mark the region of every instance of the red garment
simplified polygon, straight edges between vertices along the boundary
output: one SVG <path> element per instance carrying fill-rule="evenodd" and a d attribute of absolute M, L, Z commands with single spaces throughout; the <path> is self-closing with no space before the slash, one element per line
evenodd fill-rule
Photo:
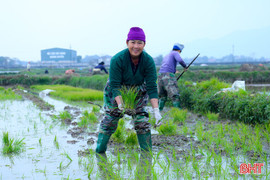
<path fill-rule="evenodd" d="M 70 70 L 66 70 L 65 73 L 66 74 L 72 74 L 76 71 L 72 69 L 68 69 Z"/>

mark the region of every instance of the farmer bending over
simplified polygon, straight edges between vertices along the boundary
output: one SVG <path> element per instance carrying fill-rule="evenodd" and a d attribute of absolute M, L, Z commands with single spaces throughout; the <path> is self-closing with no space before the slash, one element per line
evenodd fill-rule
<path fill-rule="evenodd" d="M 143 30 L 138 27 L 132 27 L 128 33 L 126 43 L 128 48 L 121 51 L 112 57 L 110 65 L 109 79 L 104 90 L 104 106 L 106 114 L 101 122 L 98 136 L 96 152 L 99 153 L 104 153 L 107 148 L 107 144 L 111 135 L 116 131 L 119 119 L 123 117 L 124 108 L 121 95 L 120 94 L 120 90 L 122 86 L 129 87 L 135 87 L 139 90 L 138 96 L 139 100 L 136 109 L 136 114 L 131 116 L 134 120 L 134 125 L 141 150 L 146 151 L 152 150 L 151 131 L 151 125 L 149 122 L 148 114 L 145 109 L 149 98 L 151 103 L 156 121 L 157 125 L 161 123 L 161 116 L 158 107 L 158 96 L 156 80 L 157 80 L 156 69 L 155 64 L 151 56 L 143 50 L 145 46 L 145 35 Z"/>
<path fill-rule="evenodd" d="M 95 71 L 97 75 L 98 74 L 103 70 L 107 75 L 108 73 L 104 65 L 106 63 L 102 62 L 100 63 L 96 66 L 95 67 L 93 70 L 93 74 L 95 74 Z"/>
<path fill-rule="evenodd" d="M 159 71 L 158 78 L 158 82 L 159 102 L 159 111 L 163 110 L 164 107 L 167 100 L 167 95 L 172 100 L 174 108 L 175 107 L 181 108 L 180 107 L 180 100 L 179 89 L 177 84 L 177 80 L 175 76 L 176 69 L 177 63 L 179 63 L 183 66 L 185 71 L 187 70 L 186 67 L 187 67 L 185 63 L 182 59 L 180 55 L 184 47 L 184 45 L 177 43 L 173 45 L 173 49 L 170 53 L 163 58 L 162 64 Z"/>

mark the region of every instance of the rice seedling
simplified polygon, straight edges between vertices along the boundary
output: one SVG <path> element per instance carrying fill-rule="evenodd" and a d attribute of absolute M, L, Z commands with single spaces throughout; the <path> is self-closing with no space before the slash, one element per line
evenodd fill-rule
<path fill-rule="evenodd" d="M 185 110 L 173 107 L 170 111 L 169 114 L 173 119 L 174 124 L 175 123 L 179 123 L 177 124 L 181 123 L 184 123 L 186 119 L 187 115 L 187 110 Z"/>
<path fill-rule="evenodd" d="M 219 115 L 220 114 L 212 113 L 209 111 L 206 113 L 206 118 L 207 116 L 208 120 L 213 121 L 218 121 Z"/>
<path fill-rule="evenodd" d="M 96 113 L 100 111 L 100 108 L 97 106 L 93 106 L 92 111 L 92 112 Z"/>
<path fill-rule="evenodd" d="M 37 131 L 37 124 L 35 120 L 34 125 L 34 130 Z"/>
<path fill-rule="evenodd" d="M 42 146 L 42 141 L 40 137 L 39 141 L 39 145 Z"/>
<path fill-rule="evenodd" d="M 205 133 L 203 129 L 203 126 L 201 122 L 198 122 L 196 125 L 196 130 L 195 128 L 196 135 L 199 141 L 202 142 L 203 141 L 205 137 Z"/>
<path fill-rule="evenodd" d="M 149 116 L 149 122 L 153 128 L 155 125 L 155 121 L 156 121 L 152 113 L 150 112 L 148 112 Z"/>
<path fill-rule="evenodd" d="M 175 135 L 177 134 L 177 125 L 175 124 L 171 121 L 167 121 L 167 122 L 158 127 L 157 130 L 159 133 L 160 134 L 168 136 Z"/>
<path fill-rule="evenodd" d="M 94 113 L 94 112 L 89 113 L 86 109 L 83 113 L 83 115 L 80 119 L 79 123 L 78 121 L 78 126 L 81 127 L 87 128 L 85 127 L 89 126 L 89 124 L 93 123 L 97 123 L 98 121 L 98 119 Z"/>
<path fill-rule="evenodd" d="M 197 180 L 198 179 L 200 179 L 200 173 L 201 175 L 200 170 L 200 163 L 199 165 L 200 160 L 197 160 L 195 156 L 193 156 L 192 159 L 192 166 L 196 173 Z"/>
<path fill-rule="evenodd" d="M 137 134 L 135 132 L 131 131 L 127 133 L 127 138 L 126 136 L 125 144 L 131 147 L 137 146 L 138 144 Z"/>
<path fill-rule="evenodd" d="M 69 154 L 65 152 L 63 155 L 65 155 L 67 159 L 71 162 L 72 160 L 72 158 L 68 155 Z"/>
<path fill-rule="evenodd" d="M 220 177 L 222 173 L 223 168 L 222 167 L 222 159 L 221 154 L 216 154 L 213 149 L 213 156 L 214 160 L 215 172 L 216 177 Z"/>
<path fill-rule="evenodd" d="M 72 160 L 69 155 L 65 152 L 65 153 L 60 154 L 63 155 L 70 161 L 65 165 L 63 165 L 64 161 L 61 161 L 59 165 L 59 169 L 62 173 L 62 170 L 68 168 L 72 161 Z"/>
<path fill-rule="evenodd" d="M 183 125 L 181 131 L 183 134 L 183 135 L 187 135 L 189 132 L 189 128 L 185 125 Z"/>
<path fill-rule="evenodd" d="M 62 121 L 67 119 L 71 119 L 72 118 L 71 114 L 67 111 L 64 111 L 59 113 L 59 117 Z"/>
<path fill-rule="evenodd" d="M 121 143 L 125 142 L 125 129 L 124 124 L 125 126 L 125 121 L 122 119 L 120 119 L 118 123 L 118 126 L 115 132 L 112 136 L 112 139 L 116 142 Z"/>
<path fill-rule="evenodd" d="M 139 91 L 138 91 L 136 87 L 131 87 L 123 86 L 120 90 L 120 91 L 124 105 L 124 109 L 136 109 L 136 108 L 138 101 L 137 96 Z"/>
<path fill-rule="evenodd" d="M 55 146 L 58 150 L 59 148 L 59 143 L 55 134 L 54 143 Z"/>
<path fill-rule="evenodd" d="M 3 139 L 2 137 L 3 145 L 3 151 L 2 149 L 3 154 L 13 154 L 11 153 L 17 154 L 23 151 L 25 147 L 24 138 L 20 139 L 18 139 L 10 138 L 8 132 L 3 132 Z"/>

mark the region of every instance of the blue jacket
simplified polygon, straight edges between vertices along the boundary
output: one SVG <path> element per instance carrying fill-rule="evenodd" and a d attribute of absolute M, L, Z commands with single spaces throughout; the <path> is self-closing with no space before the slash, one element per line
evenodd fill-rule
<path fill-rule="evenodd" d="M 106 69 L 104 66 L 105 65 L 98 65 L 94 68 L 99 68 L 100 70 L 104 70 L 107 75 L 108 73 Z"/>

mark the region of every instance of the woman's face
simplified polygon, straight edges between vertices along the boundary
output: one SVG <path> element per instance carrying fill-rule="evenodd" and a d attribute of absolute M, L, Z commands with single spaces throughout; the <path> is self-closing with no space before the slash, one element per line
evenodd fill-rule
<path fill-rule="evenodd" d="M 128 48 L 132 58 L 136 58 L 139 57 L 143 50 L 145 45 L 145 42 L 140 40 L 130 40 L 126 42 L 127 44 L 127 46 Z"/>

